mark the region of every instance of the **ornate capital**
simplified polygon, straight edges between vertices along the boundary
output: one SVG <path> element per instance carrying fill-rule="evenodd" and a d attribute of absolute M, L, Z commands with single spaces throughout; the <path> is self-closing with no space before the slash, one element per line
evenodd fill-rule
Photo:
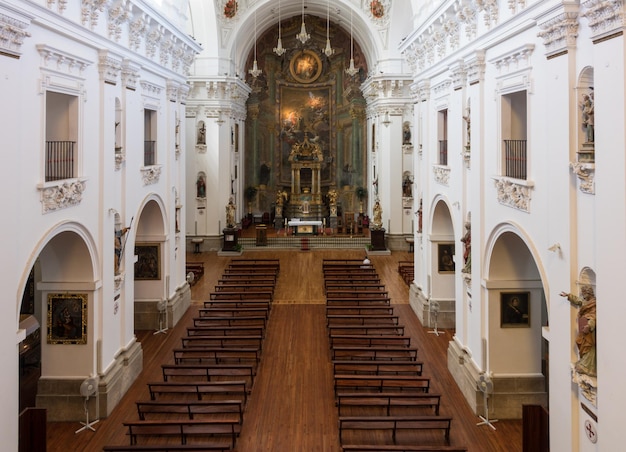
<path fill-rule="evenodd" d="M 111 84 L 116 86 L 122 67 L 122 60 L 111 54 L 109 51 L 104 50 L 99 52 L 99 70 L 100 76 L 103 82 Z"/>
<path fill-rule="evenodd" d="M 41 194 L 41 200 L 44 214 L 50 212 L 74 206 L 80 204 L 82 200 L 82 194 L 85 189 L 86 180 L 73 179 L 73 180 L 60 181 L 51 185 L 48 183 L 44 186 L 39 187 Z"/>
<path fill-rule="evenodd" d="M 154 165 L 152 166 L 142 167 L 140 170 L 142 175 L 143 185 L 150 185 L 158 183 L 161 173 L 162 167 L 159 165 Z"/>
<path fill-rule="evenodd" d="M 569 48 L 575 47 L 578 34 L 578 12 L 567 12 L 556 17 L 545 23 L 539 25 L 540 31 L 537 36 L 542 38 L 547 51 L 546 54 L 549 57 L 567 50 Z"/>
<path fill-rule="evenodd" d="M 31 36 L 31 34 L 25 30 L 30 26 L 30 18 L 24 17 L 19 18 L 5 14 L 4 10 L 0 10 L 0 52 L 18 58 L 21 54 L 21 49 L 24 39 Z"/>
<path fill-rule="evenodd" d="M 132 90 L 136 90 L 138 81 L 140 76 L 140 66 L 134 63 L 129 60 L 125 59 L 123 63 L 122 70 L 122 83 L 125 88 Z"/>
<path fill-rule="evenodd" d="M 594 38 L 609 34 L 621 30 L 624 26 L 624 0 L 589 0 L 582 4 L 585 12 L 581 16 L 586 18 L 593 33 Z"/>

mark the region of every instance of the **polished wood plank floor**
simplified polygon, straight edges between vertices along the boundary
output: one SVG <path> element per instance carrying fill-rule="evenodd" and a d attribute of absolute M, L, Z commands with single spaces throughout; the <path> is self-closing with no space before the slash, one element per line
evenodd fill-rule
<path fill-rule="evenodd" d="M 334 403 L 332 370 L 325 321 L 325 303 L 321 262 L 323 258 L 362 258 L 365 252 L 358 250 L 332 250 L 290 251 L 269 249 L 261 251 L 245 251 L 243 258 L 279 258 L 281 263 L 281 271 L 275 291 L 275 300 L 267 330 L 262 358 L 244 417 L 242 431 L 235 450 L 241 452 L 326 451 L 340 452 L 337 413 Z M 405 331 L 419 347 L 419 359 L 425 362 L 424 374 L 432 379 L 432 391 L 443 393 L 440 413 L 454 416 L 450 440 L 453 445 L 465 445 L 471 452 L 521 452 L 521 421 L 498 421 L 495 431 L 487 426 L 476 426 L 479 419 L 469 408 L 447 369 L 447 346 L 454 332 L 440 329 L 441 335 L 427 334 L 430 329 L 421 325 L 408 304 L 408 288 L 397 272 L 397 261 L 411 259 L 413 255 L 403 252 L 394 252 L 389 256 L 372 256 L 371 260 L 390 294 L 401 323 L 405 324 Z M 169 330 L 166 335 L 153 335 L 153 331 L 140 331 L 136 333 L 144 352 L 144 370 L 109 418 L 95 424 L 96 432 L 73 433 L 81 426 L 76 422 L 48 423 L 48 452 L 85 451 L 100 451 L 106 444 L 126 444 L 128 440 L 122 421 L 138 419 L 134 401 L 148 397 L 146 382 L 161 379 L 160 364 L 173 361 L 171 349 L 179 346 L 181 337 L 208 293 L 213 289 L 231 259 L 212 252 L 188 255 L 188 261 L 205 262 L 205 273 L 192 288 L 192 307 L 175 328 Z M 399 442 L 418 440 L 426 444 L 441 444 L 441 436 L 409 432 L 407 436 L 399 436 Z M 385 433 L 376 431 L 369 436 L 376 443 L 385 442 Z"/>

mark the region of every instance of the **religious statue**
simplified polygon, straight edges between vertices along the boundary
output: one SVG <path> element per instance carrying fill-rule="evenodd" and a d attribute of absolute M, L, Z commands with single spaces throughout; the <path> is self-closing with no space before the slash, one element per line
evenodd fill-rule
<path fill-rule="evenodd" d="M 206 182 L 204 176 L 200 174 L 197 179 L 196 183 L 197 191 L 197 197 L 200 198 L 206 198 Z"/>
<path fill-rule="evenodd" d="M 581 104 L 582 114 L 582 124 L 586 131 L 586 143 L 594 143 L 594 95 L 592 90 L 589 94 L 583 94 L 583 100 Z"/>
<path fill-rule="evenodd" d="M 114 266 L 114 273 L 115 275 L 119 274 L 119 269 L 121 261 L 124 246 L 123 248 L 122 238 L 130 229 L 130 227 L 126 227 L 115 230 L 114 247 L 115 251 Z"/>
<path fill-rule="evenodd" d="M 201 121 L 198 128 L 197 139 L 197 144 L 203 145 L 206 144 L 206 129 L 205 122 Z"/>
<path fill-rule="evenodd" d="M 463 120 L 465 121 L 466 125 L 466 148 L 469 150 L 471 143 L 471 110 L 469 104 L 468 105 L 465 110 L 465 115 L 463 115 Z"/>
<path fill-rule="evenodd" d="M 327 194 L 330 206 L 331 205 L 336 205 L 338 197 L 338 193 L 336 189 L 333 188 L 329 190 Z"/>
<path fill-rule="evenodd" d="M 466 229 L 465 235 L 460 239 L 464 244 L 464 252 L 463 256 L 464 260 L 464 266 L 462 270 L 463 273 L 471 273 L 471 224 L 468 220 L 465 224 L 465 231 Z"/>
<path fill-rule="evenodd" d="M 382 227 L 382 208 L 378 199 L 377 199 L 373 207 L 373 218 L 372 225 L 373 223 L 372 229 L 377 230 L 381 229 Z"/>
<path fill-rule="evenodd" d="M 276 196 L 276 205 L 279 206 L 283 206 L 286 201 L 287 203 L 288 197 L 288 193 L 284 190 L 281 188 L 277 191 Z"/>
<path fill-rule="evenodd" d="M 579 360 L 574 364 L 574 369 L 577 373 L 587 375 L 591 377 L 596 377 L 597 373 L 596 346 L 596 300 L 594 291 L 591 285 L 584 285 L 581 289 L 581 297 L 561 291 L 560 296 L 567 298 L 571 305 L 578 308 L 578 333 L 576 338 L 576 342 L 579 353 Z"/>
<path fill-rule="evenodd" d="M 411 135 L 410 124 L 408 121 L 403 123 L 403 140 L 402 144 L 405 145 L 410 145 L 411 143 Z"/>
<path fill-rule="evenodd" d="M 406 175 L 403 180 L 402 187 L 403 197 L 412 197 L 412 183 L 410 175 Z"/>
<path fill-rule="evenodd" d="M 229 202 L 226 206 L 226 224 L 228 228 L 232 228 L 235 227 L 235 206 L 233 202 L 233 198 L 231 197 L 230 196 Z"/>

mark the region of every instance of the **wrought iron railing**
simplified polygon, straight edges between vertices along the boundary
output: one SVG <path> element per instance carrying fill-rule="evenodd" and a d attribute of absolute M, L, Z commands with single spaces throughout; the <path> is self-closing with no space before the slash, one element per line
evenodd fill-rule
<path fill-rule="evenodd" d="M 447 147 L 448 141 L 446 140 L 439 140 L 439 164 L 447 166 L 448 164 L 448 145 Z"/>
<path fill-rule="evenodd" d="M 525 180 L 527 179 L 527 140 L 504 140 L 505 158 L 505 176 L 518 179 Z"/>
<path fill-rule="evenodd" d="M 144 166 L 151 166 L 156 164 L 156 141 L 144 141 Z"/>
<path fill-rule="evenodd" d="M 76 142 L 72 141 L 47 141 L 46 144 L 45 181 L 54 181 L 68 179 L 76 177 L 75 172 L 75 146 Z"/>

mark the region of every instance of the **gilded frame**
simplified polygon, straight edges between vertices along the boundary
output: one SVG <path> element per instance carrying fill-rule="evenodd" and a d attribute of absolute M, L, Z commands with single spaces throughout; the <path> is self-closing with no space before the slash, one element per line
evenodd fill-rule
<path fill-rule="evenodd" d="M 291 76 L 298 82 L 307 84 L 315 82 L 318 79 L 322 72 L 322 63 L 319 56 L 314 52 L 310 50 L 303 50 L 297 53 L 291 58 L 289 67 Z"/>
<path fill-rule="evenodd" d="M 154 243 L 143 243 L 135 245 L 135 255 L 138 257 L 134 268 L 135 280 L 161 280 L 161 274 L 160 269 L 161 265 L 160 248 L 160 243 L 156 242 Z"/>
<path fill-rule="evenodd" d="M 88 294 L 76 293 L 49 293 L 47 299 L 47 344 L 87 344 L 87 308 Z"/>

